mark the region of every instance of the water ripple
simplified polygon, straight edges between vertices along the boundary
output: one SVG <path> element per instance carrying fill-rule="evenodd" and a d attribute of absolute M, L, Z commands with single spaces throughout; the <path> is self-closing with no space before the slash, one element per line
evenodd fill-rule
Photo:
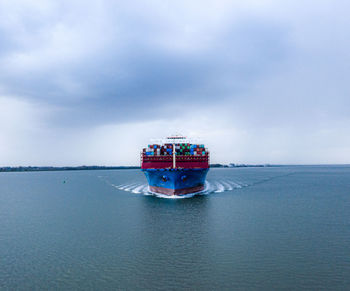
<path fill-rule="evenodd" d="M 237 181 L 227 180 L 207 181 L 205 183 L 205 187 L 203 191 L 179 196 L 175 195 L 171 196 L 161 194 L 152 192 L 149 189 L 148 184 L 139 182 L 133 182 L 116 185 L 110 182 L 106 179 L 101 179 L 105 182 L 111 186 L 119 190 L 134 193 L 134 194 L 153 195 L 159 197 L 159 198 L 176 199 L 190 198 L 196 195 L 207 195 L 213 193 L 221 193 L 226 191 L 230 191 L 244 187 L 248 186 L 247 184 Z"/>
<path fill-rule="evenodd" d="M 270 181 L 270 180 L 281 177 L 294 174 L 295 173 L 287 173 L 289 174 L 278 175 L 266 177 L 249 182 L 243 182 L 238 178 L 237 180 L 229 179 L 210 179 L 206 180 L 204 190 L 200 192 L 192 193 L 185 195 L 178 196 L 176 195 L 170 196 L 152 192 L 150 191 L 147 183 L 139 181 L 131 181 L 127 183 L 117 184 L 117 185 L 110 182 L 106 177 L 98 176 L 98 178 L 102 180 L 109 185 L 121 191 L 130 192 L 134 194 L 151 195 L 157 196 L 158 198 L 176 199 L 190 198 L 196 195 L 201 195 L 216 194 L 243 188 Z"/>

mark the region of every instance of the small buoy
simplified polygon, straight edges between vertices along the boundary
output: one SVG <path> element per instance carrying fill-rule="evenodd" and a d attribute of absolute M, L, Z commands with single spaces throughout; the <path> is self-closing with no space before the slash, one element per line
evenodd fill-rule
<path fill-rule="evenodd" d="M 63 182 L 64 183 L 66 183 L 65 179 Z"/>

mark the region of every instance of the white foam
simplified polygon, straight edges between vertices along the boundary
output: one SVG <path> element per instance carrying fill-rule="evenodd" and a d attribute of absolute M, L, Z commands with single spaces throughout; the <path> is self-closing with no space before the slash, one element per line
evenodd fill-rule
<path fill-rule="evenodd" d="M 136 188 L 135 188 L 130 192 L 137 194 L 141 193 L 141 192 L 145 185 L 143 184 L 136 186 Z"/>
<path fill-rule="evenodd" d="M 232 181 L 228 181 L 228 183 L 229 183 L 235 188 L 242 188 L 242 187 L 239 183 Z"/>
<path fill-rule="evenodd" d="M 249 185 L 237 181 L 227 180 L 205 181 L 204 188 L 202 191 L 188 194 L 184 195 L 173 195 L 171 196 L 150 191 L 148 184 L 140 184 L 140 182 L 128 183 L 121 184 L 117 185 L 113 184 L 106 180 L 105 182 L 118 189 L 127 192 L 131 192 L 135 194 L 152 195 L 160 198 L 171 199 L 181 199 L 190 198 L 197 195 L 207 195 L 213 193 L 221 193 L 227 191 L 231 191 L 231 190 L 244 187 Z"/>
<path fill-rule="evenodd" d="M 198 195 L 199 192 L 195 193 L 187 194 L 179 196 L 180 195 L 168 195 L 152 192 L 150 190 L 149 194 L 150 193 L 155 196 L 159 198 L 170 199 L 183 199 L 190 198 L 196 195 Z"/>
<path fill-rule="evenodd" d="M 220 182 L 215 182 L 216 190 L 213 192 L 218 193 L 220 193 L 225 191 L 225 187 L 224 189 L 223 183 L 222 185 Z"/>
<path fill-rule="evenodd" d="M 123 190 L 125 186 L 126 188 L 128 184 L 123 183 L 125 184 L 115 185 L 111 183 L 108 184 L 110 184 L 117 188 L 118 189 Z"/>
<path fill-rule="evenodd" d="M 129 185 L 125 188 L 122 190 L 129 191 L 130 191 L 139 185 L 139 183 L 133 183 Z"/>
<path fill-rule="evenodd" d="M 208 192 L 210 188 L 210 183 L 207 181 L 205 181 L 204 190 L 201 192 L 205 193 L 209 193 Z"/>
<path fill-rule="evenodd" d="M 226 190 L 231 191 L 229 190 L 233 190 L 232 185 L 231 185 L 225 181 L 220 182 L 224 185 L 225 189 Z"/>
<path fill-rule="evenodd" d="M 244 187 L 249 186 L 249 185 L 241 181 L 236 181 L 236 183 L 237 183 L 242 187 Z"/>
<path fill-rule="evenodd" d="M 144 184 L 142 190 L 143 193 L 148 193 L 149 191 L 149 186 L 146 184 Z"/>

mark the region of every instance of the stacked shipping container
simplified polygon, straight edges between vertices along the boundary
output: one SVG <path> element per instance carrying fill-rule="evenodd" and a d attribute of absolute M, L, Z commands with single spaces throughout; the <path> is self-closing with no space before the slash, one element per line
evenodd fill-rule
<path fill-rule="evenodd" d="M 165 143 L 161 145 L 157 144 L 152 144 L 145 148 L 141 154 L 141 169 L 170 169 L 174 168 L 179 169 L 205 169 L 209 168 L 209 153 L 207 149 L 201 144 L 179 143 L 175 143 L 175 160 L 173 157 L 173 144 L 169 143 Z"/>
<path fill-rule="evenodd" d="M 197 145 L 199 144 L 181 143 L 177 143 L 179 144 L 175 144 L 175 154 L 178 156 L 203 156 L 207 153 L 206 149 L 203 144 Z M 173 145 L 171 144 L 157 145 L 159 144 L 151 144 L 153 145 L 148 145 L 148 148 L 143 148 L 143 153 L 148 156 L 166 156 L 173 155 Z"/>

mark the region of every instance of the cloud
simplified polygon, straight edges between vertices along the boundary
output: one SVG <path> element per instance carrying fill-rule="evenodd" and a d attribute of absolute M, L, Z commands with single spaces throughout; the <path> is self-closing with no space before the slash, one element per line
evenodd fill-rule
<path fill-rule="evenodd" d="M 75 107 L 79 108 L 78 116 L 85 110 L 88 115 L 97 107 L 96 114 L 106 109 L 115 108 L 111 113 L 114 117 L 125 118 L 122 113 L 128 110 L 128 116 L 137 117 L 136 109 L 143 110 L 147 105 L 156 106 L 165 100 L 195 103 L 199 101 L 211 102 L 213 94 L 220 99 L 236 90 L 240 90 L 260 74 L 264 74 L 271 64 L 280 60 L 286 52 L 285 37 L 281 28 L 260 20 L 221 20 L 220 16 L 228 16 L 224 5 L 213 5 L 220 10 L 218 15 L 212 15 L 208 9 L 201 8 L 202 13 L 195 13 L 199 7 L 199 2 L 191 7 L 183 17 L 184 23 L 168 7 L 156 6 L 146 6 L 144 12 L 127 6 L 102 4 L 93 6 L 94 9 L 69 4 L 65 1 L 65 5 L 53 5 L 49 7 L 38 5 L 29 10 L 32 14 L 38 9 L 42 14 L 43 21 L 34 24 L 27 10 L 20 9 L 17 16 L 22 20 L 14 31 L 17 35 L 17 43 L 23 43 L 20 47 L 9 52 L 0 62 L 5 69 L 1 75 L 3 90 L 7 93 L 66 106 L 70 110 Z M 175 5 L 175 9 L 179 14 L 183 9 L 183 5 Z M 66 5 L 74 12 L 65 13 Z M 75 11 L 77 18 L 72 17 Z"/>
<path fill-rule="evenodd" d="M 49 138 L 51 134 L 46 127 L 44 122 L 55 109 L 46 107 L 39 104 L 32 103 L 17 99 L 12 96 L 0 96 L 0 160 L 3 165 L 19 165 L 22 163 L 28 164 L 28 161 L 35 160 L 42 154 L 41 150 L 46 143 L 47 142 L 42 137 Z"/>
<path fill-rule="evenodd" d="M 148 2 L 132 1 L 127 3 L 104 1 L 22 1 L 0 2 L 0 95 L 2 99 L 2 111 L 22 122 L 10 122 L 0 134 L 2 147 L 6 149 L 8 163 L 19 161 L 52 163 L 59 159 L 64 164 L 110 162 L 107 157 L 123 151 L 123 159 L 112 160 L 116 163 L 134 162 L 134 155 L 145 136 L 166 135 L 172 130 L 199 133 L 206 138 L 217 161 L 266 162 L 341 162 L 348 154 L 350 143 L 344 136 L 349 128 L 349 87 L 347 78 L 349 74 L 350 40 L 346 38 L 350 25 L 346 12 L 350 5 L 345 1 L 309 1 L 303 4 L 293 1 L 251 1 L 152 1 Z M 25 146 L 27 157 L 15 154 L 14 147 L 20 143 Z M 118 139 L 131 141 L 125 143 L 117 142 Z M 70 149 L 63 153 L 61 148 Z"/>

